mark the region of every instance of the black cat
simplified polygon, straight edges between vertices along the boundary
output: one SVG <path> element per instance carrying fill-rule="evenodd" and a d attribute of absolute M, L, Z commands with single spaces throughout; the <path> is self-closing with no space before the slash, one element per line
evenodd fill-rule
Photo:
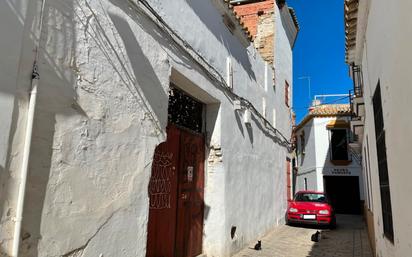
<path fill-rule="evenodd" d="M 321 237 L 320 233 L 319 231 L 315 231 L 317 232 L 311 235 L 311 241 L 315 242 L 319 242 L 319 241 Z"/>
<path fill-rule="evenodd" d="M 257 244 L 255 244 L 254 249 L 257 250 L 261 250 L 262 249 L 261 245 L 261 241 L 259 240 Z"/>

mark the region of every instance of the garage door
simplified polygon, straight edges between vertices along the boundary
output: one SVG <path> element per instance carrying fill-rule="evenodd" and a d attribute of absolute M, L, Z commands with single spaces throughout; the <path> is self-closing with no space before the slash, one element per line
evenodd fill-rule
<path fill-rule="evenodd" d="M 361 212 L 360 196 L 359 189 L 359 181 L 358 177 L 353 176 L 324 176 L 324 185 L 325 191 L 329 198 L 336 213 L 347 214 L 360 214 Z"/>

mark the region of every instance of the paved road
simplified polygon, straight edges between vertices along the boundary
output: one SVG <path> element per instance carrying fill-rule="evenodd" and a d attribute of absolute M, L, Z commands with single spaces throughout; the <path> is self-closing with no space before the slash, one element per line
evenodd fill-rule
<path fill-rule="evenodd" d="M 336 230 L 321 229 L 314 227 L 286 226 L 281 226 L 277 228 L 262 239 L 262 251 L 257 251 L 252 249 L 254 244 L 246 248 L 233 257 L 256 257 L 260 256 L 269 257 L 372 257 L 372 255 L 367 235 L 367 231 L 361 216 L 347 215 L 337 215 L 337 222 L 338 226 Z M 322 232 L 322 239 L 317 243 L 311 242 L 311 235 L 318 230 Z"/>

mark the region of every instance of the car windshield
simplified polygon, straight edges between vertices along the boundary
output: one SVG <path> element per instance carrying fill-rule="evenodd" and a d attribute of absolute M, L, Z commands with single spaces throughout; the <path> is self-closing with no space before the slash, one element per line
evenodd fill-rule
<path fill-rule="evenodd" d="M 295 197 L 295 201 L 306 202 L 314 202 L 327 203 L 327 200 L 325 195 L 321 193 L 297 193 Z"/>

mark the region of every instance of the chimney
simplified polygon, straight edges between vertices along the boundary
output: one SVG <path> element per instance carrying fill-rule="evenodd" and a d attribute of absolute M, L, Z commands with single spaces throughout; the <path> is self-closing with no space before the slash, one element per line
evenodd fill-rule
<path fill-rule="evenodd" d="M 312 101 L 312 107 L 315 107 L 321 105 L 321 101 L 317 99 L 316 99 Z"/>

